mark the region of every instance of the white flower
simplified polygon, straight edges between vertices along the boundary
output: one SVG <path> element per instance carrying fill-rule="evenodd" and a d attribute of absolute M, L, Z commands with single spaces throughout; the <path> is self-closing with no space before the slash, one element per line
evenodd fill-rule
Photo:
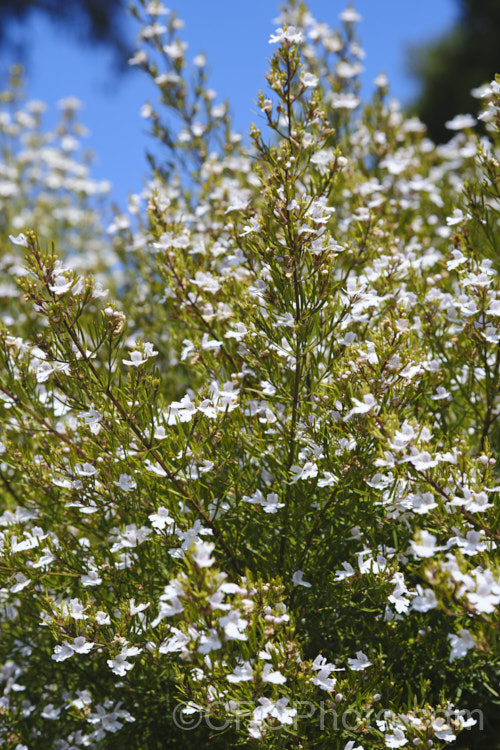
<path fill-rule="evenodd" d="M 261 730 L 262 722 L 261 720 L 258 721 L 254 720 L 248 724 L 248 730 L 249 736 L 255 739 L 261 739 L 263 735 Z"/>
<path fill-rule="evenodd" d="M 144 468 L 158 476 L 164 477 L 167 476 L 167 472 L 158 464 L 153 462 L 148 459 L 144 460 Z"/>
<path fill-rule="evenodd" d="M 476 573 L 476 583 L 475 590 L 467 593 L 467 599 L 473 605 L 477 612 L 492 613 L 497 605 L 500 603 L 500 580 L 495 580 L 491 570 L 482 571 L 479 569 Z"/>
<path fill-rule="evenodd" d="M 63 661 L 73 656 L 74 650 L 69 642 L 65 642 L 61 645 L 56 645 L 53 653 L 51 657 L 54 661 L 59 662 Z"/>
<path fill-rule="evenodd" d="M 129 360 L 125 359 L 122 360 L 125 365 L 131 366 L 138 367 L 147 361 L 147 358 L 144 358 L 141 352 L 135 350 L 131 352 Z"/>
<path fill-rule="evenodd" d="M 359 97 L 354 94 L 350 92 L 344 92 L 346 93 L 331 94 L 330 98 L 329 96 L 332 108 L 337 109 L 347 109 L 352 110 L 358 107 L 361 101 Z"/>
<path fill-rule="evenodd" d="M 234 324 L 235 330 L 229 331 L 225 333 L 225 338 L 233 338 L 237 340 L 237 341 L 241 341 L 249 332 L 246 326 L 242 322 L 238 322 Z"/>
<path fill-rule="evenodd" d="M 318 487 L 332 486 L 339 482 L 339 478 L 334 475 L 330 472 L 325 472 L 322 476 L 318 481 Z"/>
<path fill-rule="evenodd" d="M 51 363 L 44 361 L 36 368 L 36 378 L 38 383 L 42 383 L 47 381 L 50 375 L 54 372 L 58 371 L 68 373 L 69 371 L 69 365 L 63 362 L 57 363 L 55 362 Z"/>
<path fill-rule="evenodd" d="M 288 26 L 285 30 L 280 27 L 276 29 L 275 33 L 270 35 L 269 43 L 280 43 L 284 42 L 290 44 L 294 43 L 297 44 L 301 43 L 304 39 L 303 33 L 297 29 L 293 26 Z"/>
<path fill-rule="evenodd" d="M 129 612 L 132 617 L 146 610 L 150 606 L 150 602 L 144 604 L 144 603 L 136 605 L 135 602 L 135 598 L 129 599 Z"/>
<path fill-rule="evenodd" d="M 227 675 L 226 679 L 232 683 L 238 683 L 244 681 L 249 681 L 253 679 L 253 672 L 252 667 L 249 661 L 245 661 L 244 663 L 235 667 L 232 674 Z"/>
<path fill-rule="evenodd" d="M 258 222 L 254 217 L 250 217 L 250 222 L 249 224 L 244 226 L 243 230 L 240 234 L 240 236 L 244 236 L 254 232 L 260 232 L 260 226 Z"/>
<path fill-rule="evenodd" d="M 431 399 L 437 401 L 437 400 L 448 399 L 451 395 L 449 391 L 448 391 L 442 386 L 438 386 L 434 395 L 431 396 Z"/>
<path fill-rule="evenodd" d="M 290 699 L 286 698 L 280 698 L 276 703 L 274 709 L 270 710 L 270 715 L 276 717 L 280 723 L 285 724 L 293 724 L 293 718 L 296 714 L 298 710 L 287 708 Z"/>
<path fill-rule="evenodd" d="M 61 708 L 55 709 L 54 705 L 51 703 L 46 705 L 41 714 L 41 717 L 50 720 L 55 720 L 59 718 L 61 710 Z M 19 748 L 19 744 L 16 749 Z"/>
<path fill-rule="evenodd" d="M 436 537 L 427 531 L 424 530 L 420 532 L 420 541 L 411 540 L 410 544 L 414 555 L 423 558 L 431 558 L 436 552 L 441 550 L 443 548 L 435 546 L 437 541 Z"/>
<path fill-rule="evenodd" d="M 404 581 L 404 577 L 402 573 L 396 573 L 390 581 L 396 584 L 395 588 L 391 595 L 388 596 L 388 601 L 394 604 L 397 613 L 407 613 L 410 605 L 410 599 L 405 595 L 409 593 Z"/>
<path fill-rule="evenodd" d="M 121 729 L 123 725 L 119 719 L 122 719 L 128 722 L 136 721 L 128 711 L 120 708 L 122 702 L 119 702 L 113 706 L 112 701 L 106 699 L 104 707 L 98 704 L 95 712 L 91 713 L 87 716 L 87 722 L 97 727 L 96 732 L 101 740 L 105 732 L 109 732 L 114 733 Z"/>
<path fill-rule="evenodd" d="M 438 601 L 433 590 L 431 589 L 423 589 L 421 585 L 418 583 L 416 587 L 417 595 L 412 601 L 411 606 L 412 610 L 424 613 L 438 606 Z"/>
<path fill-rule="evenodd" d="M 417 470 L 422 471 L 435 466 L 438 464 L 438 460 L 433 458 L 429 452 L 424 451 L 411 456 L 407 459 Z"/>
<path fill-rule="evenodd" d="M 444 718 L 438 716 L 432 723 L 432 729 L 434 730 L 435 736 L 438 739 L 444 740 L 447 742 L 453 742 L 456 738 L 452 731 L 451 727 L 446 723 Z"/>
<path fill-rule="evenodd" d="M 294 327 L 295 323 L 295 320 L 292 314 L 287 311 L 284 315 L 280 316 L 276 316 L 275 322 L 273 323 L 273 327 L 279 326 Z"/>
<path fill-rule="evenodd" d="M 75 474 L 78 476 L 90 477 L 98 475 L 98 470 L 93 466 L 87 462 L 82 465 L 77 463 L 75 466 Z"/>
<path fill-rule="evenodd" d="M 303 572 L 300 570 L 296 570 L 298 571 L 295 571 L 292 578 L 292 582 L 294 586 L 303 586 L 308 588 L 311 587 L 311 583 L 308 582 L 303 580 Z"/>
<path fill-rule="evenodd" d="M 147 361 L 148 358 L 153 357 L 158 355 L 158 351 L 154 351 L 153 344 L 145 342 L 143 346 L 142 352 L 138 350 L 135 350 L 130 353 L 130 360 L 124 359 L 122 360 L 125 365 L 129 366 L 138 367 Z"/>
<path fill-rule="evenodd" d="M 458 114 L 451 120 L 445 122 L 445 127 L 450 130 L 454 130 L 454 131 L 466 129 L 474 127 L 477 121 L 472 115 L 468 114 Z"/>
<path fill-rule="evenodd" d="M 241 211 L 245 210 L 248 206 L 250 202 L 249 200 L 237 195 L 232 198 L 230 205 L 227 208 L 225 212 L 226 214 L 234 210 Z"/>
<path fill-rule="evenodd" d="M 73 598 L 68 601 L 63 602 L 61 606 L 61 612 L 64 617 L 71 617 L 75 620 L 83 620 L 88 619 L 88 615 L 84 614 L 85 610 L 88 609 L 88 606 L 84 606 L 81 601 L 77 598 Z"/>
<path fill-rule="evenodd" d="M 253 712 L 253 724 L 258 733 L 251 735 L 259 738 L 261 734 L 258 729 L 264 720 L 269 716 L 277 718 L 280 723 L 285 724 L 293 724 L 293 718 L 297 713 L 296 709 L 291 709 L 287 708 L 289 698 L 281 698 L 275 704 L 268 698 L 263 697 L 258 699 L 259 706 Z"/>
<path fill-rule="evenodd" d="M 210 556 L 215 547 L 215 543 L 205 542 L 200 540 L 200 541 L 195 542 L 195 550 L 192 554 L 192 558 L 198 566 L 203 568 L 212 566 L 215 561 L 215 558 Z"/>
<path fill-rule="evenodd" d="M 335 155 L 334 151 L 330 148 L 325 148 L 316 152 L 310 159 L 311 163 L 315 164 L 319 169 L 321 174 L 325 174 L 327 170 L 335 161 Z"/>
<path fill-rule="evenodd" d="M 157 22 L 151 24 L 143 27 L 140 32 L 140 37 L 143 39 L 150 39 L 156 36 L 160 36 L 167 31 L 167 28 L 163 25 Z"/>
<path fill-rule="evenodd" d="M 13 244 L 27 248 L 28 248 L 28 240 L 25 234 L 21 233 L 17 236 L 9 235 L 9 239 Z"/>
<path fill-rule="evenodd" d="M 385 735 L 384 738 L 387 747 L 391 748 L 395 748 L 404 746 L 408 741 L 403 731 L 399 728 L 395 728 L 392 735 Z"/>
<path fill-rule="evenodd" d="M 362 671 L 372 665 L 372 664 L 367 657 L 362 651 L 357 651 L 355 659 L 351 658 L 348 658 L 349 667 L 355 671 Z"/>
<path fill-rule="evenodd" d="M 318 468 L 316 464 L 310 461 L 307 461 L 302 468 L 297 465 L 293 465 L 290 470 L 293 474 L 293 478 L 291 480 L 291 484 L 296 483 L 300 479 L 307 479 L 316 477 L 318 473 Z"/>
<path fill-rule="evenodd" d="M 106 612 L 99 610 L 96 614 L 96 620 L 97 624 L 102 625 L 112 624 L 109 616 Z"/>
<path fill-rule="evenodd" d="M 193 64 L 197 67 L 201 68 L 205 66 L 206 64 L 206 58 L 205 54 L 201 53 L 200 53 L 193 58 Z"/>
<path fill-rule="evenodd" d="M 74 279 L 70 278 L 68 279 L 63 273 L 59 273 L 53 277 L 53 283 L 49 284 L 49 288 L 54 294 L 60 295 L 66 293 L 70 289 L 74 282 Z"/>
<path fill-rule="evenodd" d="M 168 425 L 174 425 L 178 422 L 188 422 L 192 419 L 196 412 L 196 407 L 192 402 L 188 393 L 178 402 L 175 401 L 170 404 L 168 411 L 167 422 Z M 185 357 L 181 355 L 181 359 L 185 359 Z"/>
<path fill-rule="evenodd" d="M 135 647 L 129 647 L 125 644 L 122 649 L 121 653 L 116 656 L 112 659 L 108 659 L 107 663 L 113 673 L 119 676 L 125 676 L 128 671 L 132 669 L 134 665 L 126 660 L 128 657 L 137 655 L 141 652 L 141 648 Z"/>
<path fill-rule="evenodd" d="M 119 676 L 125 676 L 128 671 L 132 669 L 134 665 L 126 660 L 126 656 L 119 654 L 113 659 L 108 659 L 107 663 L 113 673 Z"/>
<path fill-rule="evenodd" d="M 32 549 L 38 546 L 41 538 L 45 538 L 48 535 L 43 535 L 42 537 L 34 536 L 30 536 L 18 542 L 17 539 L 17 535 L 13 535 L 11 538 L 11 549 L 12 553 L 15 553 Z"/>
<path fill-rule="evenodd" d="M 214 339 L 209 339 L 208 333 L 204 333 L 202 338 L 201 345 L 202 350 L 218 350 L 222 346 L 222 342 Z"/>
<path fill-rule="evenodd" d="M 231 610 L 227 615 L 219 619 L 219 623 L 224 629 L 227 640 L 240 640 L 244 641 L 248 638 L 243 631 L 245 630 L 248 624 L 247 620 L 243 619 L 238 611 Z"/>
<path fill-rule="evenodd" d="M 157 512 L 148 516 L 149 520 L 150 520 L 153 527 L 157 529 L 162 530 L 167 526 L 172 526 L 174 523 L 174 519 L 171 518 L 167 509 L 161 506 L 157 511 Z"/>
<path fill-rule="evenodd" d="M 109 293 L 109 289 L 103 289 L 100 281 L 94 281 L 94 285 L 92 289 L 92 299 L 98 299 L 101 297 L 105 297 Z M 83 281 L 81 278 L 79 282 Z"/>
<path fill-rule="evenodd" d="M 264 666 L 262 674 L 262 682 L 268 682 L 274 684 L 284 684 L 286 681 L 286 676 L 282 675 L 280 671 L 272 671 L 272 665 L 267 662 Z"/>
<path fill-rule="evenodd" d="M 351 6 L 350 6 L 339 14 L 338 18 L 346 23 L 353 23 L 362 21 L 362 16 Z"/>
<path fill-rule="evenodd" d="M 80 412 L 78 416 L 84 419 L 86 424 L 90 427 L 91 434 L 97 435 L 100 430 L 102 425 L 99 423 L 103 420 L 103 415 L 98 411 L 92 405 L 87 412 Z"/>
<path fill-rule="evenodd" d="M 344 61 L 339 61 L 336 67 L 335 71 L 337 75 L 341 78 L 347 79 L 352 78 L 358 75 L 363 72 L 364 68 L 358 61 L 351 63 Z"/>
<path fill-rule="evenodd" d="M 84 637 L 80 636 L 75 638 L 72 645 L 66 641 L 61 645 L 55 646 L 51 659 L 58 662 L 63 661 L 71 657 L 74 653 L 83 654 L 89 653 L 94 646 L 94 642 L 87 642 Z"/>
<path fill-rule="evenodd" d="M 447 262 L 447 269 L 452 270 L 458 267 L 458 266 L 467 262 L 467 257 L 459 250 L 454 249 L 452 252 L 453 260 Z"/>
<path fill-rule="evenodd" d="M 492 90 L 489 84 L 484 84 L 480 86 L 472 89 L 471 88 L 470 94 L 475 98 L 479 99 L 489 97 L 492 95 Z"/>
<path fill-rule="evenodd" d="M 355 405 L 347 414 L 346 418 L 348 418 L 355 414 L 364 414 L 369 412 L 377 406 L 377 401 L 371 393 L 363 395 L 363 401 L 359 401 L 358 399 L 354 398 L 352 400 Z"/>
<path fill-rule="evenodd" d="M 163 50 L 167 56 L 174 60 L 181 59 L 188 47 L 187 41 L 186 43 L 176 38 L 173 43 L 164 45 Z M 156 33 L 163 33 L 163 26 L 161 32 Z"/>
<path fill-rule="evenodd" d="M 393 440 L 388 444 L 393 450 L 402 451 L 410 442 L 416 438 L 417 434 L 413 426 L 405 421 L 402 426 L 400 431 L 396 430 Z"/>
<path fill-rule="evenodd" d="M 374 84 L 379 88 L 387 88 L 389 85 L 389 80 L 386 74 L 382 72 L 374 79 Z"/>
<path fill-rule="evenodd" d="M 208 633 L 203 633 L 200 637 L 199 643 L 197 651 L 203 654 L 207 654 L 214 650 L 218 650 L 223 646 L 220 640 L 216 628 L 211 628 Z"/>
<path fill-rule="evenodd" d="M 214 294 L 220 289 L 220 285 L 217 279 L 211 273 L 207 273 L 199 271 L 195 274 L 195 278 L 189 280 L 203 290 Z"/>
<path fill-rule="evenodd" d="M 409 495 L 409 500 L 411 497 L 411 506 L 412 510 L 418 514 L 424 514 L 437 507 L 438 505 L 435 500 L 434 496 L 429 492 L 425 492 L 420 495 Z"/>
<path fill-rule="evenodd" d="M 17 593 L 21 591 L 30 584 L 31 580 L 25 576 L 21 573 L 18 573 L 14 576 L 15 584 L 11 586 L 10 591 L 13 593 Z"/>
<path fill-rule="evenodd" d="M 254 721 L 261 723 L 271 712 L 274 708 L 274 703 L 269 699 L 265 697 L 262 697 L 258 699 L 259 706 L 254 710 L 253 715 Z"/>
<path fill-rule="evenodd" d="M 170 638 L 163 642 L 159 647 L 158 651 L 163 654 L 170 653 L 181 652 L 191 639 L 175 627 L 171 627 L 171 631 L 173 634 Z"/>
<path fill-rule="evenodd" d="M 461 223 L 466 220 L 467 216 L 466 217 L 461 209 L 457 208 L 453 212 L 452 216 L 446 218 L 446 224 L 449 226 L 453 226 Z"/>
<path fill-rule="evenodd" d="M 144 526 L 139 528 L 134 524 L 128 524 L 123 532 L 116 528 L 111 529 L 113 545 L 112 543 L 111 550 L 114 554 L 122 549 L 133 548 L 143 543 L 146 538 L 152 533 L 151 529 Z"/>
<path fill-rule="evenodd" d="M 154 621 L 152 621 L 151 626 L 155 627 L 166 617 L 171 617 L 181 613 L 184 609 L 183 604 L 177 596 L 175 596 L 166 598 L 166 600 L 160 602 L 160 610 Z"/>
<path fill-rule="evenodd" d="M 316 88 L 319 83 L 319 78 L 315 75 L 309 72 L 307 72 L 302 75 L 300 80 L 302 84 L 305 88 Z"/>
<path fill-rule="evenodd" d="M 355 575 L 354 569 L 350 563 L 345 561 L 342 562 L 343 570 L 339 569 L 336 570 L 334 580 L 335 582 L 344 580 L 349 577 Z"/>
<path fill-rule="evenodd" d="M 118 482 L 113 483 L 123 491 L 131 491 L 137 487 L 135 480 L 127 474 L 121 474 Z"/>
<path fill-rule="evenodd" d="M 455 658 L 462 658 L 466 656 L 467 652 L 475 647 L 476 643 L 471 633 L 465 629 L 461 629 L 458 634 L 448 634 L 448 638 L 450 641 L 451 649 L 449 661 L 453 662 Z"/>
<path fill-rule="evenodd" d="M 87 690 L 77 690 L 75 694 L 79 697 L 77 699 L 71 700 L 71 704 L 75 707 L 80 710 L 84 709 L 85 706 L 89 706 L 93 703 L 91 693 Z"/>
<path fill-rule="evenodd" d="M 285 507 L 285 503 L 278 503 L 278 495 L 275 493 L 269 493 L 266 497 L 264 501 L 263 497 L 260 503 L 264 512 L 273 514 L 277 512 L 281 508 Z"/>
<path fill-rule="evenodd" d="M 312 683 L 325 690 L 332 690 L 336 683 L 336 678 L 330 676 L 332 669 L 332 665 L 326 665 L 326 666 L 318 670 L 316 676 L 310 680 Z"/>
<path fill-rule="evenodd" d="M 93 642 L 86 642 L 86 639 L 82 636 L 74 638 L 72 647 L 75 652 L 80 654 L 84 654 L 89 653 L 92 648 L 93 648 L 94 644 Z"/>
<path fill-rule="evenodd" d="M 143 50 L 139 50 L 128 60 L 128 64 L 132 66 L 137 65 L 141 65 L 147 62 L 147 53 Z"/>

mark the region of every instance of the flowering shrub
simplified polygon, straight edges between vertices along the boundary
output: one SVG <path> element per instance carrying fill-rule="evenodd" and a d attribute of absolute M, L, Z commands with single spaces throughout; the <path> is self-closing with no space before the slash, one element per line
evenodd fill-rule
<path fill-rule="evenodd" d="M 0 354 L 1 606 L 0 739 L 7 750 L 98 748 L 188 748 L 196 741 L 222 748 L 240 746 L 366 749 L 458 745 L 494 747 L 499 679 L 498 616 L 500 596 L 498 475 L 495 460 L 499 447 L 500 289 L 498 274 L 500 83 L 478 90 L 487 136 L 475 134 L 476 119 L 461 115 L 448 124 L 455 136 L 443 147 L 430 142 L 420 121 L 405 118 L 381 74 L 372 100 L 362 106 L 358 93 L 363 54 L 355 35 L 356 11 L 343 11 L 340 31 L 333 31 L 291 1 L 274 35 L 267 91 L 258 95 L 262 125 L 250 127 L 251 147 L 231 129 L 229 110 L 208 87 L 203 55 L 188 63 L 186 44 L 177 37 L 181 22 L 155 1 L 134 11 L 142 24 L 139 48 L 133 59 L 158 85 L 159 101 L 142 109 L 164 151 L 142 196 L 132 196 L 128 213 L 115 217 L 105 238 L 88 200 L 96 191 L 83 168 L 56 149 L 24 110 L 0 118 L 5 133 L 23 143 L 10 145 L 1 167 L 0 195 L 9 201 L 3 236 Z"/>

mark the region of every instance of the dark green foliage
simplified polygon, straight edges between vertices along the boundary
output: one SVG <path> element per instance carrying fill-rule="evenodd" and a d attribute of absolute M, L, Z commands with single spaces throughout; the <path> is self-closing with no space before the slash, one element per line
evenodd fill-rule
<path fill-rule="evenodd" d="M 130 53 L 130 46 L 127 40 L 124 25 L 126 3 L 122 0 L 0 0 L 0 47 L 10 44 L 17 46 L 17 40 L 10 35 L 16 24 L 25 21 L 35 13 L 46 15 L 58 25 L 70 30 L 81 40 L 108 46 L 113 52 L 118 67 L 124 68 Z M 25 55 L 30 52 L 24 41 L 19 46 Z"/>
<path fill-rule="evenodd" d="M 470 94 L 471 89 L 491 80 L 500 68 L 500 2 L 496 0 L 459 0 L 460 14 L 457 23 L 442 36 L 423 45 L 416 45 L 410 49 L 409 58 L 410 69 L 420 84 L 420 94 L 411 108 L 427 126 L 432 139 L 438 142 L 445 142 L 451 136 L 444 123 L 458 113 L 475 112 L 478 106 Z"/>

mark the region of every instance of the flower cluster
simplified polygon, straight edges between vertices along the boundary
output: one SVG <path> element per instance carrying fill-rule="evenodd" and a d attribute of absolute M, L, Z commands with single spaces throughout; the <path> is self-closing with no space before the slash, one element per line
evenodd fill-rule
<path fill-rule="evenodd" d="M 351 7 L 341 13 L 339 31 L 316 20 L 303 4 L 287 3 L 272 38 L 267 91 L 259 93 L 260 124 L 251 126 L 249 143 L 232 129 L 230 110 L 209 87 L 205 56 L 189 56 L 179 17 L 156 0 L 141 0 L 134 12 L 142 28 L 132 62 L 154 81 L 160 96 L 140 111 L 163 148 L 145 188 L 113 221 L 97 220 L 95 199 L 106 189 L 89 178 L 88 164 L 75 158 L 79 145 L 74 100 L 63 103 L 63 124 L 57 133 L 43 133 L 37 102 L 0 111 L 0 128 L 9 142 L 0 165 L 2 276 L 0 305 L 0 744 L 10 750 L 131 747 L 140 750 L 208 743 L 214 746 L 308 747 L 347 750 L 447 746 L 463 730 L 478 748 L 483 726 L 492 726 L 498 700 L 500 579 L 498 515 L 500 428 L 500 281 L 498 277 L 500 82 L 476 89 L 480 112 L 451 119 L 449 143 L 435 146 L 418 120 L 406 117 L 380 74 L 371 102 L 361 104 L 359 79 L 365 56 L 355 34 L 360 15 Z M 195 713 L 202 721 L 186 732 Z"/>

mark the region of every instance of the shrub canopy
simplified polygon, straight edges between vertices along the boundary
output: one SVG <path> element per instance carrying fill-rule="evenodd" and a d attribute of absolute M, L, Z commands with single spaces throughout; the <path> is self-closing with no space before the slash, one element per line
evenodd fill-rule
<path fill-rule="evenodd" d="M 500 83 L 483 88 L 482 115 L 489 137 L 475 135 L 475 118 L 460 114 L 449 125 L 454 137 L 436 148 L 418 120 L 405 118 L 380 74 L 371 102 L 358 98 L 362 51 L 356 37 L 357 12 L 344 10 L 336 31 L 315 20 L 303 5 L 288 3 L 274 35 L 266 92 L 257 95 L 261 116 L 247 140 L 232 130 L 229 107 L 209 88 L 203 55 L 190 61 L 177 16 L 152 1 L 136 8 L 142 41 L 132 61 L 157 83 L 159 98 L 142 109 L 161 148 L 144 191 L 106 228 L 99 197 L 107 186 L 93 182 L 80 153 L 75 101 L 63 102 L 63 123 L 53 134 L 43 131 L 40 103 L 23 101 L 12 89 L 3 94 L 0 128 L 4 145 L 0 175 L 2 272 L 0 350 L 0 538 L 1 604 L 0 739 L 7 750 L 106 748 L 252 747 L 354 749 L 445 746 L 454 740 L 470 748 L 496 744 L 499 675 L 498 614 L 500 594 L 497 455 L 499 447 L 500 290 L 498 274 Z"/>

